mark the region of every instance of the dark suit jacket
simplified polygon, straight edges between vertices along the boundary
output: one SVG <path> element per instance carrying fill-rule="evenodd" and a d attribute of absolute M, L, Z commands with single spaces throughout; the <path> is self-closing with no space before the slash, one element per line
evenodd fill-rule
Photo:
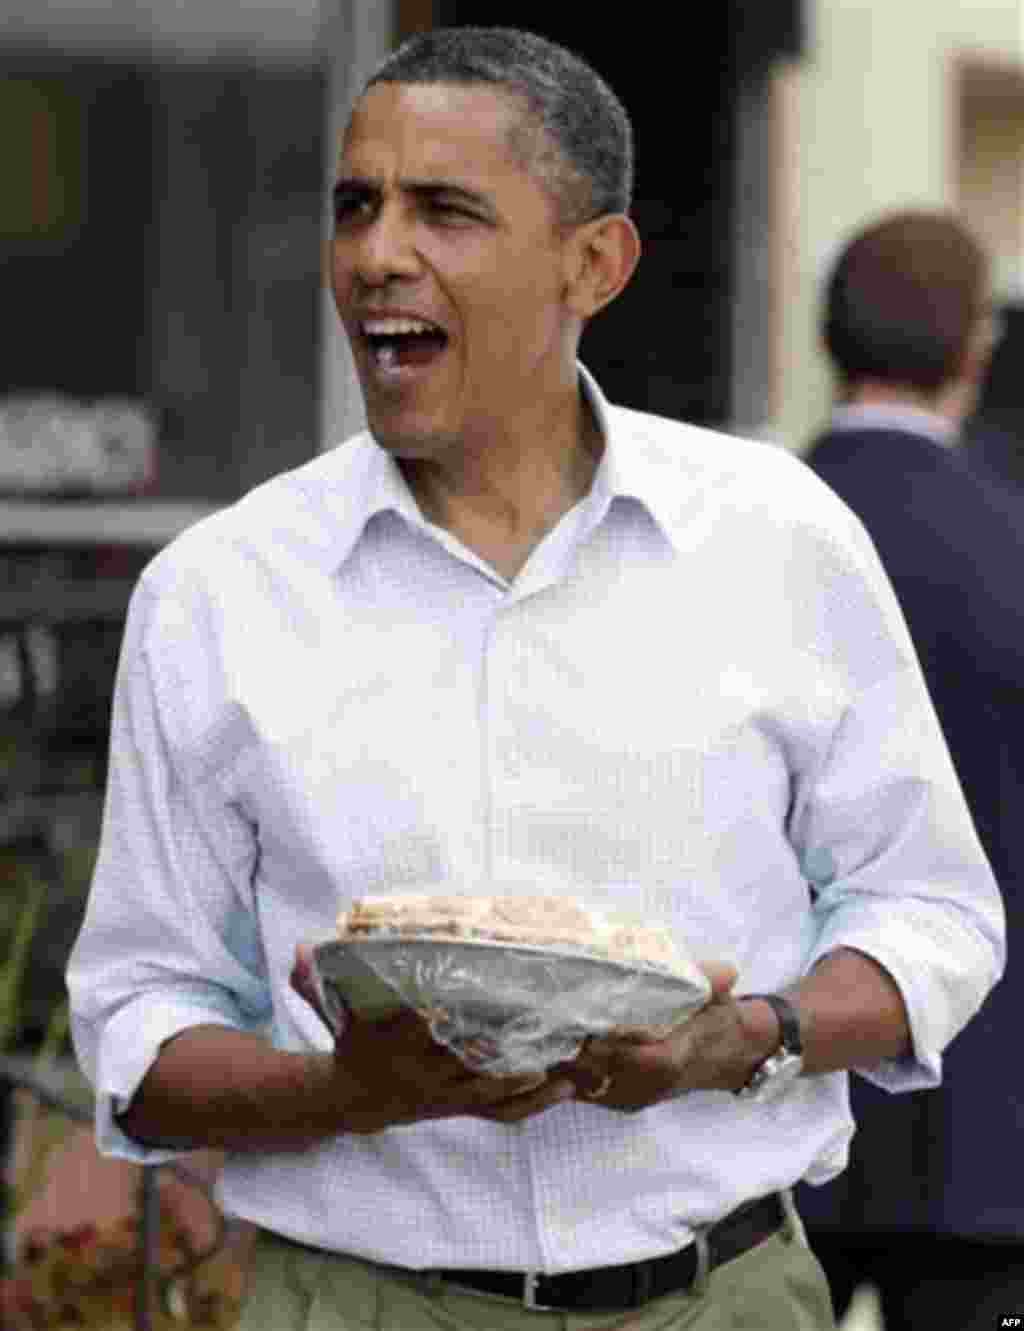
<path fill-rule="evenodd" d="M 982 415 L 974 418 L 965 429 L 965 447 L 968 457 L 981 473 L 987 475 L 995 484 L 1011 493 L 1018 492 L 1024 497 L 1024 410 L 1014 424 Z"/>
<path fill-rule="evenodd" d="M 946 1053 L 942 1088 L 891 1096 L 853 1075 L 851 1093 L 857 1126 L 848 1173 L 823 1188 L 800 1187 L 798 1201 L 809 1225 L 876 1231 L 912 1229 L 974 1236 L 1024 1239 L 1024 659 L 1024 500 L 973 467 L 965 454 L 909 432 L 853 428 L 823 434 L 805 457 L 809 464 L 859 516 L 874 541 L 903 610 L 978 832 L 1002 889 L 1008 917 L 1009 959 L 1007 975 Z"/>

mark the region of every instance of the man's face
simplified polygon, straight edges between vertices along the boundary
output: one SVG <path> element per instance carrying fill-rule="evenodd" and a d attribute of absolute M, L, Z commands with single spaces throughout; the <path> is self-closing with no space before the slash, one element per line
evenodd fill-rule
<path fill-rule="evenodd" d="M 564 382 L 574 347 L 565 299 L 565 240 L 550 196 L 512 154 L 508 133 L 521 113 L 515 101 L 494 90 L 476 87 L 382 83 L 371 87 L 356 107 L 343 144 L 335 195 L 333 286 L 338 311 L 351 342 L 372 432 L 380 444 L 402 458 L 437 457 L 450 447 L 484 446 L 499 426 Z"/>

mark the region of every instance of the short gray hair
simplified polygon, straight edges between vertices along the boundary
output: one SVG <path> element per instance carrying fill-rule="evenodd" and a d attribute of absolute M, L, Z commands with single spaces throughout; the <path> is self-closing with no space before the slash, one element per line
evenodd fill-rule
<path fill-rule="evenodd" d="M 509 28 L 468 26 L 432 29 L 412 36 L 387 57 L 369 78 L 364 90 L 381 82 L 462 85 L 489 84 L 524 103 L 528 117 L 512 134 L 512 146 L 524 168 L 536 175 L 554 198 L 562 225 L 576 225 L 602 215 L 629 212 L 633 186 L 633 131 L 625 108 L 601 77 L 578 55 L 536 34 Z"/>

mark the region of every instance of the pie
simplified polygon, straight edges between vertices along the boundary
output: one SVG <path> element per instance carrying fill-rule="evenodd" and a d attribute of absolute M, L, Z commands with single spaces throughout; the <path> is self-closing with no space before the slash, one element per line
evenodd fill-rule
<path fill-rule="evenodd" d="M 481 895 L 400 893 L 360 897 L 338 919 L 338 932 L 342 941 L 380 937 L 452 939 L 579 950 L 614 962 L 673 970 L 688 968 L 666 928 L 616 917 L 613 912 L 569 896 L 543 895 Z"/>

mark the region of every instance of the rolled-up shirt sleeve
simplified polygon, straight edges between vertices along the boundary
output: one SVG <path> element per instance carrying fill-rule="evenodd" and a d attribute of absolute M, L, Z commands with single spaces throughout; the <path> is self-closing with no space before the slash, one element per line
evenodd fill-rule
<path fill-rule="evenodd" d="M 941 1082 L 943 1050 L 978 1010 L 1005 967 L 1005 913 L 998 886 L 981 845 L 895 597 L 865 532 L 855 523 L 852 563 L 844 570 L 838 594 L 843 603 L 842 633 L 849 641 L 835 644 L 837 659 L 856 663 L 848 675 L 856 682 L 828 749 L 811 772 L 806 773 L 795 805 L 792 839 L 813 890 L 819 927 L 807 969 L 838 948 L 853 948 L 875 959 L 895 980 L 907 1008 L 913 1050 L 904 1058 L 856 1069 L 863 1077 L 893 1092 L 930 1087 Z"/>
<path fill-rule="evenodd" d="M 111 725 L 110 765 L 99 855 L 83 924 L 67 969 L 73 1043 L 79 1061 L 95 1090 L 97 1143 L 104 1153 L 155 1163 L 177 1152 L 145 1149 L 121 1132 L 116 1117 L 128 1104 L 165 1041 L 186 1028 L 209 1023 L 248 1031 L 264 1029 L 272 1009 L 255 919 L 252 883 L 258 848 L 255 830 L 225 795 L 213 769 L 199 761 L 184 763 L 180 731 L 201 709 L 202 671 L 172 710 L 167 700 L 185 681 L 162 676 L 162 663 L 174 655 L 174 639 L 196 634 L 200 628 L 173 599 L 153 591 L 144 581 L 133 596 L 119 663 Z"/>

